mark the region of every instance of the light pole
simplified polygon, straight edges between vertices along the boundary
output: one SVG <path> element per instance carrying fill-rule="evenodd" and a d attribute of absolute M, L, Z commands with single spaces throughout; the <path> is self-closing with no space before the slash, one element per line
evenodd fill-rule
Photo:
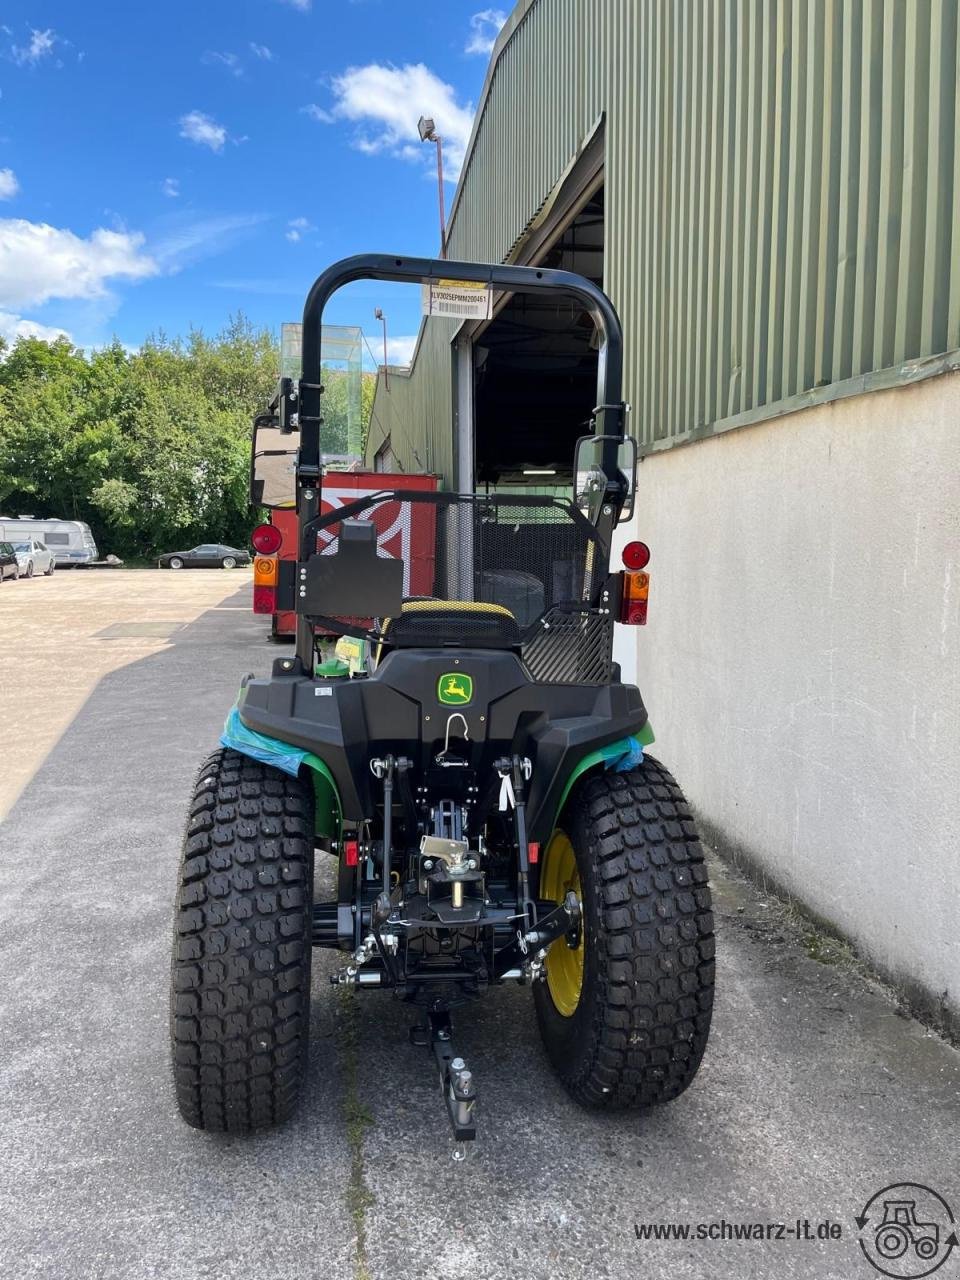
<path fill-rule="evenodd" d="M 386 318 L 381 308 L 377 307 L 374 313 L 375 318 L 381 321 L 383 326 L 384 386 L 385 391 L 389 391 L 387 361 L 387 323 Z"/>
<path fill-rule="evenodd" d="M 440 233 L 440 258 L 446 258 L 446 246 L 443 169 L 442 156 L 442 139 L 436 132 L 434 119 L 422 115 L 418 122 L 418 131 L 422 142 L 435 142 L 437 150 L 438 193 L 439 207 Z"/>

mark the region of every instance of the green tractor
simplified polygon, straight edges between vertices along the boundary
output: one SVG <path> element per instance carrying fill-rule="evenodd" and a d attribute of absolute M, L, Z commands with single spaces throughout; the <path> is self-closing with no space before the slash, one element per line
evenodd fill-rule
<path fill-rule="evenodd" d="M 410 1038 L 431 1050 L 459 1155 L 476 1131 L 477 1079 L 453 1043 L 451 1011 L 510 981 L 529 986 L 547 1057 L 571 1096 L 584 1107 L 643 1109 L 678 1097 L 698 1071 L 708 1037 L 715 981 L 713 919 L 703 851 L 688 807 L 674 777 L 644 750 L 654 740 L 640 691 L 622 681 L 613 657 L 614 625 L 646 621 L 647 550 L 629 543 L 623 571 L 611 569 L 611 535 L 632 506 L 637 451 L 625 433 L 620 322 L 607 296 L 584 277 L 557 270 L 362 255 L 333 265 L 314 283 L 304 310 L 301 379 L 282 380 L 266 425 L 293 442 L 300 554 L 296 567 L 297 652 L 274 660 L 270 677 L 245 679 L 218 749 L 200 768 L 189 814 L 178 888 L 173 966 L 172 1045 L 177 1102 L 185 1122 L 204 1130 L 243 1133 L 278 1124 L 292 1114 L 307 1067 L 312 948 L 341 952 L 331 983 L 408 1002 L 417 1012 Z M 591 433 L 578 442 L 570 497 L 384 490 L 331 510 L 322 508 L 320 337 L 323 306 L 338 287 L 361 278 L 426 282 L 456 279 L 499 291 L 570 294 L 588 310 L 599 334 L 598 391 Z M 350 670 L 321 660 L 319 635 L 353 637 L 366 658 Z M 317 851 L 337 859 L 335 898 L 314 901 L 314 864 Z M 388 531 L 401 554 L 383 553 Z"/>

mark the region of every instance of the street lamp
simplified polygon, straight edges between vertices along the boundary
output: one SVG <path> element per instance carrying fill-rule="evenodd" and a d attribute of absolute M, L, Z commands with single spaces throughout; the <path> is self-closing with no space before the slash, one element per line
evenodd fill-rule
<path fill-rule="evenodd" d="M 446 258 L 446 243 L 442 151 L 442 139 L 436 132 L 434 119 L 422 115 L 418 122 L 418 131 L 422 142 L 432 142 L 436 144 L 437 154 L 438 190 L 440 229 L 440 258 Z"/>
<path fill-rule="evenodd" d="M 387 364 L 387 325 L 386 318 L 381 308 L 377 306 L 374 313 L 375 319 L 380 320 L 383 326 L 384 382 L 384 390 L 389 391 Z"/>

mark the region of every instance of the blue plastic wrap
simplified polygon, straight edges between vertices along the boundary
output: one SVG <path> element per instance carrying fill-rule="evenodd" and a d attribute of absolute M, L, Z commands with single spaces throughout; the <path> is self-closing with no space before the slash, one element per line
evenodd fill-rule
<path fill-rule="evenodd" d="M 643 760 L 643 746 L 635 736 L 614 744 L 620 754 L 608 760 L 606 767 L 618 772 L 625 772 L 640 765 Z"/>
<path fill-rule="evenodd" d="M 269 764 L 293 776 L 297 776 L 309 753 L 250 729 L 243 725 L 239 715 L 238 706 L 234 705 L 227 717 L 220 739 L 221 745 L 264 763 Z"/>

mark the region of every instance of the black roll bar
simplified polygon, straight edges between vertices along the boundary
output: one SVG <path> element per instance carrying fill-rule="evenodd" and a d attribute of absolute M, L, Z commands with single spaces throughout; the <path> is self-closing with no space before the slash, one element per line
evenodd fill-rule
<path fill-rule="evenodd" d="M 320 430 L 322 419 L 322 379 L 321 350 L 323 310 L 333 293 L 347 284 L 360 279 L 417 282 L 441 280 L 480 282 L 503 292 L 554 292 L 573 296 L 581 302 L 599 331 L 596 433 L 608 438 L 611 445 L 604 447 L 603 468 L 613 483 L 617 475 L 617 442 L 625 433 L 625 407 L 622 401 L 623 339 L 619 318 L 610 300 L 593 282 L 575 273 L 553 269 L 364 253 L 332 263 L 314 282 L 305 301 L 302 328 L 302 357 L 298 415 L 301 440 L 297 468 L 297 506 L 299 514 L 301 565 L 312 555 L 307 528 L 318 512 L 321 465 Z M 312 668 L 312 636 L 302 617 L 298 618 L 298 656 Z"/>
<path fill-rule="evenodd" d="M 623 339 L 619 318 L 609 298 L 593 282 L 573 272 L 551 269 L 374 254 L 364 254 L 347 258 L 331 265 L 315 280 L 304 305 L 302 332 L 302 374 L 300 416 L 301 430 L 320 416 L 321 349 L 322 312 L 333 293 L 348 283 L 361 279 L 416 282 L 443 279 L 481 282 L 504 292 L 555 292 L 572 295 L 582 302 L 600 333 L 597 396 L 597 434 L 624 436 L 622 397 Z M 309 465 L 319 464 L 319 449 L 308 446 L 303 460 Z"/>

